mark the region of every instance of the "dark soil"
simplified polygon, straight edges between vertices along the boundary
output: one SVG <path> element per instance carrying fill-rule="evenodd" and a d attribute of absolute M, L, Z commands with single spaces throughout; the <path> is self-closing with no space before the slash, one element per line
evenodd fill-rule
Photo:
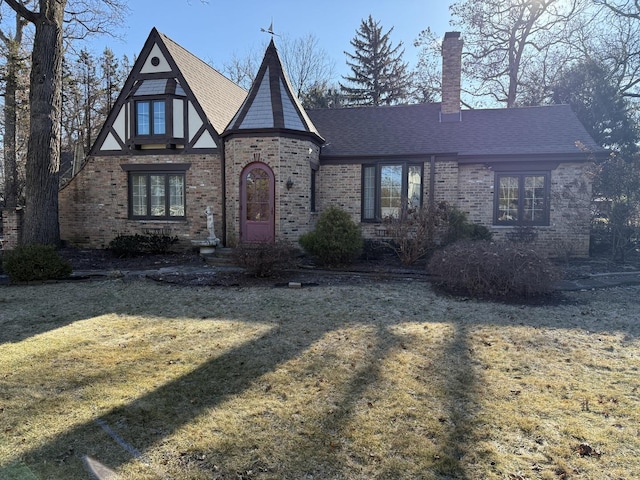
<path fill-rule="evenodd" d="M 191 286 L 228 286 L 238 287 L 251 286 L 290 287 L 290 283 L 298 284 L 302 287 L 339 284 L 359 284 L 403 279 L 409 281 L 426 281 L 428 277 L 424 262 L 408 267 L 403 267 L 395 255 L 379 255 L 375 258 L 363 258 L 351 265 L 340 268 L 327 269 L 318 267 L 308 257 L 300 257 L 295 265 L 265 278 L 260 278 L 232 264 L 207 268 L 207 262 L 195 252 L 183 253 L 150 254 L 131 257 L 119 258 L 107 250 L 65 248 L 60 250 L 61 256 L 71 263 L 74 272 L 81 277 L 89 277 L 98 273 L 114 276 L 138 275 L 159 282 Z"/>
<path fill-rule="evenodd" d="M 180 285 L 205 286 L 232 286 L 236 287 L 249 286 L 289 286 L 289 282 L 300 283 L 302 287 L 321 285 L 344 284 L 358 284 L 388 281 L 430 281 L 425 260 L 413 266 L 403 266 L 394 254 L 381 254 L 361 258 L 354 264 L 340 268 L 327 269 L 315 265 L 312 260 L 306 257 L 300 257 L 294 266 L 271 276 L 266 278 L 258 278 L 233 265 L 211 268 L 207 268 L 207 262 L 195 252 L 180 253 L 150 254 L 131 257 L 119 258 L 107 250 L 64 248 L 59 253 L 71 263 L 74 272 L 84 272 L 88 274 L 99 271 L 110 275 L 125 275 L 133 273 L 157 281 Z M 625 263 L 613 262 L 608 256 L 601 255 L 586 259 L 576 259 L 559 263 L 566 279 L 586 278 L 593 274 L 630 271 L 640 271 L 640 255 L 631 256 Z"/>

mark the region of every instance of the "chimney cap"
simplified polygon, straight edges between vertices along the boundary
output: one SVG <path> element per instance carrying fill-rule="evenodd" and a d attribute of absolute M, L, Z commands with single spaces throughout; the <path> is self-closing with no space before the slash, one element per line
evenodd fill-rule
<path fill-rule="evenodd" d="M 451 32 L 446 32 L 444 36 L 445 39 L 450 38 L 459 38 L 460 36 L 460 32 L 456 31 L 449 31 Z"/>

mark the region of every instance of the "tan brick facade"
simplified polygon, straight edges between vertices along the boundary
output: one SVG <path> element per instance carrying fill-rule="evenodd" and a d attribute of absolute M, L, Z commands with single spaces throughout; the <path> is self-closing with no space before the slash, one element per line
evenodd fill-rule
<path fill-rule="evenodd" d="M 246 166 L 254 162 L 260 162 L 268 165 L 274 175 L 275 183 L 275 235 L 278 240 L 297 242 L 298 237 L 312 229 L 311 194 L 311 159 L 317 160 L 319 149 L 314 143 L 303 139 L 284 137 L 233 137 L 225 141 L 226 174 L 227 244 L 234 245 L 241 238 L 240 225 L 241 198 L 240 183 L 241 173 Z M 290 179 L 291 188 L 286 187 Z"/>
<path fill-rule="evenodd" d="M 4 250 L 12 250 L 19 246 L 21 242 L 22 232 L 22 224 L 23 210 L 20 208 L 3 208 L 2 213 L 3 233 L 1 249 Z"/>
<path fill-rule="evenodd" d="M 240 238 L 240 178 L 242 170 L 252 162 L 262 162 L 272 169 L 275 180 L 275 238 L 296 243 L 300 235 L 311 230 L 319 214 L 330 205 L 336 205 L 348 212 L 357 224 L 361 219 L 361 194 L 362 168 L 360 164 L 322 164 L 316 174 L 316 212 L 311 212 L 311 164 L 317 162 L 318 146 L 306 140 L 283 137 L 235 137 L 226 141 L 226 198 L 223 202 L 221 159 L 215 155 L 159 156 L 130 157 L 108 156 L 92 158 L 60 193 L 60 225 L 62 238 L 73 245 L 92 248 L 105 248 L 117 234 L 130 234 L 161 230 L 179 237 L 184 248 L 190 248 L 190 241 L 207 238 L 205 207 L 213 206 L 217 235 L 222 237 L 223 204 L 226 209 L 226 244 L 234 246 Z M 587 256 L 589 249 L 589 213 L 590 185 L 586 178 L 587 164 L 565 163 L 551 171 L 551 195 L 550 226 L 534 227 L 537 234 L 535 246 L 553 256 L 562 255 Z M 191 163 L 186 175 L 187 220 L 172 222 L 129 220 L 128 215 L 127 173 L 121 166 L 125 164 L 163 164 L 168 163 Z M 515 227 L 493 226 L 495 172 L 483 164 L 459 164 L 452 160 L 436 160 L 433 198 L 435 202 L 445 201 L 466 213 L 470 222 L 488 226 L 497 240 L 507 239 Z M 424 162 L 423 203 L 430 198 L 431 162 Z M 382 225 L 374 223 L 362 223 L 363 234 L 369 238 L 380 238 Z M 292 185 L 287 189 L 289 179 Z"/>
<path fill-rule="evenodd" d="M 151 231 L 162 231 L 178 237 L 183 248 L 191 248 L 190 240 L 206 239 L 208 235 L 205 212 L 207 206 L 213 207 L 217 235 L 221 231 L 222 207 L 222 181 L 220 156 L 216 155 L 151 155 L 147 156 L 99 156 L 90 158 L 79 173 L 59 192 L 59 210 L 61 238 L 72 245 L 87 248 L 106 248 L 111 240 L 120 234 L 133 234 Z M 130 220 L 128 213 L 128 175 L 121 165 L 160 165 L 173 163 L 187 163 L 191 166 L 186 172 L 186 221 L 173 221 Z"/>
<path fill-rule="evenodd" d="M 589 163 L 563 163 L 551 172 L 550 225 L 535 227 L 537 237 L 532 245 L 551 256 L 563 256 L 567 254 L 580 257 L 589 256 L 589 211 L 591 191 L 587 176 Z M 493 220 L 495 172 L 484 164 L 469 164 L 461 165 L 451 160 L 437 160 L 435 164 L 434 188 L 433 197 L 435 202 L 444 201 L 466 213 L 470 222 L 490 227 L 495 240 L 507 240 L 509 232 L 516 230 L 511 226 L 493 226 Z M 330 205 L 336 205 L 349 212 L 356 223 L 361 221 L 361 164 L 322 165 L 317 183 L 317 204 L 319 213 Z M 383 234 L 383 225 L 376 223 L 362 223 L 362 231 L 366 238 L 378 238 Z M 430 183 L 430 162 L 424 162 L 423 195 L 424 203 L 428 203 Z"/>

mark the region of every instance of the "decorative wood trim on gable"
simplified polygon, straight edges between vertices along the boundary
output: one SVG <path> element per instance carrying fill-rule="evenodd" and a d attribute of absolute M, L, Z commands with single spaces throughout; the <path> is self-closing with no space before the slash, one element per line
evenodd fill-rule
<path fill-rule="evenodd" d="M 142 155 L 163 153 L 168 154 L 207 153 L 217 152 L 222 140 L 211 124 L 176 62 L 169 51 L 158 31 L 154 28 L 151 32 L 96 140 L 90 151 L 90 155 Z M 160 134 L 154 134 L 151 112 L 147 114 L 148 133 L 140 136 L 137 131 L 137 119 L 136 104 L 165 101 L 164 102 L 165 125 Z M 153 107 L 148 107 L 150 112 Z"/>

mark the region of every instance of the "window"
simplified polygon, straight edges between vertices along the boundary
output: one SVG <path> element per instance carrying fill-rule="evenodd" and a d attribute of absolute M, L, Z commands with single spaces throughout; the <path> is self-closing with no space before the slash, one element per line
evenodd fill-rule
<path fill-rule="evenodd" d="M 545 172 L 539 173 L 496 173 L 496 192 L 494 216 L 494 224 L 499 225 L 549 225 L 549 174 Z"/>
<path fill-rule="evenodd" d="M 135 103 L 136 107 L 136 135 L 164 135 L 166 132 L 166 119 L 165 100 L 151 100 L 149 101 L 138 101 Z"/>
<path fill-rule="evenodd" d="M 310 194 L 310 210 L 311 212 L 315 212 L 317 211 L 316 204 L 316 181 L 317 171 L 313 169 L 311 171 Z"/>
<path fill-rule="evenodd" d="M 423 171 L 422 164 L 414 165 L 404 163 L 402 164 L 394 164 L 364 165 L 362 177 L 362 220 L 367 221 L 378 221 L 390 217 L 397 217 L 403 214 L 407 209 L 418 208 L 422 202 L 422 176 Z"/>
<path fill-rule="evenodd" d="M 181 172 L 150 173 L 142 172 L 129 172 L 129 210 L 131 219 L 183 219 L 185 215 L 185 174 Z"/>

